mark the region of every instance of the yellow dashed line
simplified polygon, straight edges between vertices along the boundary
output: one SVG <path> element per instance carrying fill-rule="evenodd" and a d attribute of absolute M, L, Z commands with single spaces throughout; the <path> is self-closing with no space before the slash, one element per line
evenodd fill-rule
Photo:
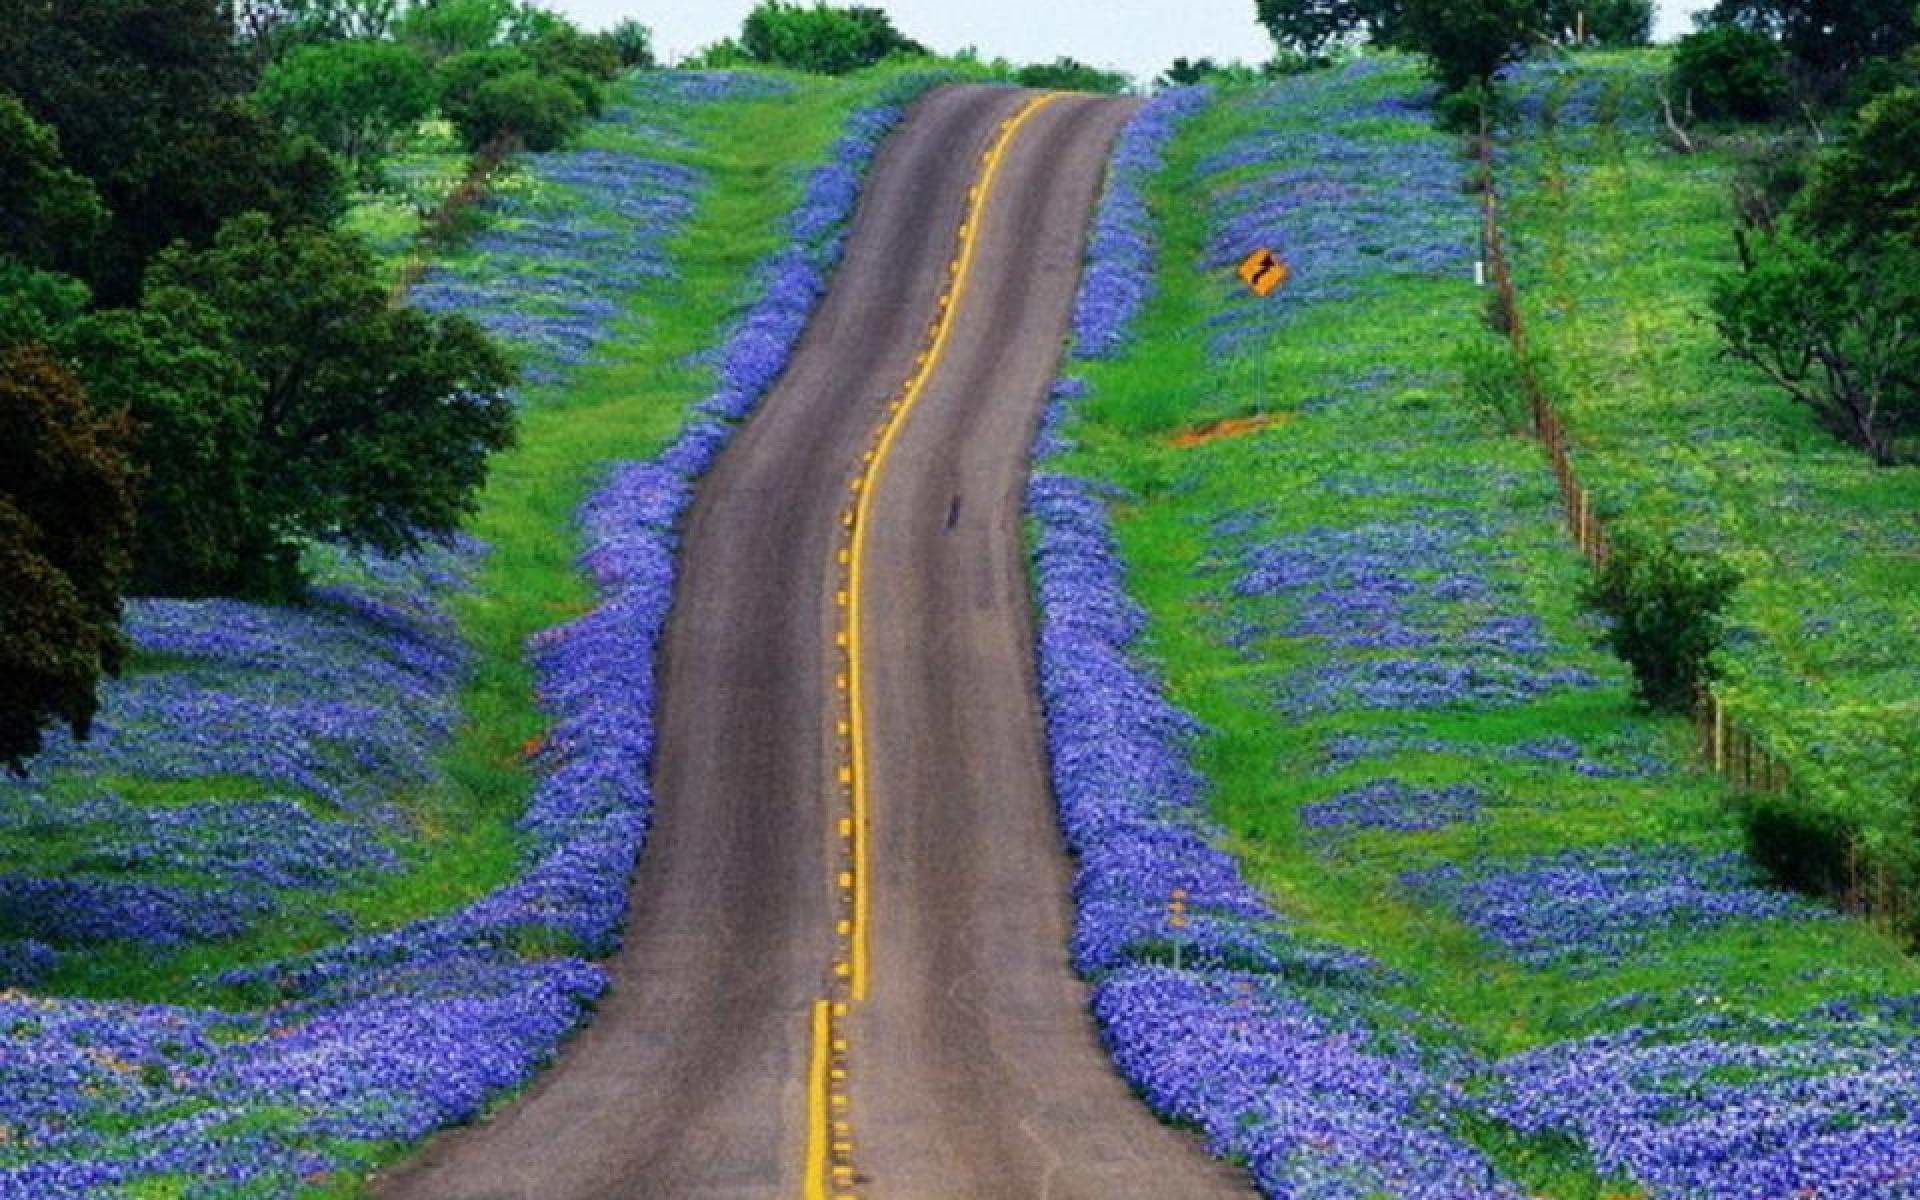
<path fill-rule="evenodd" d="M 889 403 L 873 447 L 862 455 L 863 470 L 848 485 L 855 503 L 840 516 L 851 543 L 837 550 L 838 563 L 846 569 L 844 586 L 835 593 L 835 605 L 847 614 L 834 640 L 844 651 L 844 670 L 836 671 L 836 689 L 847 695 L 846 715 L 836 720 L 836 734 L 847 741 L 847 761 L 840 767 L 839 782 L 848 789 L 851 814 L 839 822 L 840 836 L 848 842 L 852 868 L 837 872 L 838 887 L 849 894 L 848 916 L 836 923 L 836 932 L 846 940 L 845 956 L 833 962 L 834 977 L 845 980 L 845 995 L 857 1002 L 865 998 L 868 986 L 869 871 L 867 773 L 860 614 L 866 527 L 873 496 L 898 435 L 941 360 L 968 285 L 986 205 L 990 202 L 1007 147 L 1030 118 L 1060 97 L 1057 93 L 1037 97 L 1001 125 L 997 140 L 983 156 L 980 178 L 968 189 L 966 212 L 958 232 L 959 256 L 951 262 L 949 284 L 940 294 L 927 345 L 916 355 L 916 370 Z M 808 1085 L 808 1133 L 805 1182 L 806 1200 L 853 1200 L 851 1123 L 846 1120 L 846 1042 L 836 1027 L 849 1011 L 847 1000 L 816 1003 Z M 829 1144 L 829 1124 L 835 1137 Z"/>

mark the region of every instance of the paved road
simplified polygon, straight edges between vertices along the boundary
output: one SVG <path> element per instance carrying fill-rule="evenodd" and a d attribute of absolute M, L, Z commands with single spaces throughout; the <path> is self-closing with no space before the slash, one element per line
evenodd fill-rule
<path fill-rule="evenodd" d="M 798 1197 L 803 1187 L 812 1006 L 836 988 L 841 751 L 834 723 L 838 568 L 849 482 L 926 341 L 982 154 L 1027 95 L 1003 89 L 956 86 L 929 95 L 880 152 L 837 279 L 780 385 L 703 485 L 686 534 L 681 592 L 664 651 L 658 822 L 634 885 L 630 930 L 601 1013 L 522 1099 L 485 1124 L 445 1135 L 377 1182 L 376 1194 L 401 1200 L 620 1200 L 627 1197 Z M 1151 1117 L 1109 1070 L 1066 960 L 1068 874 L 1048 795 L 1033 682 L 1020 510 L 1026 443 L 1060 356 L 1090 209 L 1127 102 L 1068 97 L 1038 112 L 1012 144 L 981 227 L 972 279 L 942 356 L 873 497 L 863 620 L 869 717 L 871 988 L 846 1021 L 858 1195 L 876 1197 L 1196 1197 L 1246 1193 L 1242 1183 Z"/>

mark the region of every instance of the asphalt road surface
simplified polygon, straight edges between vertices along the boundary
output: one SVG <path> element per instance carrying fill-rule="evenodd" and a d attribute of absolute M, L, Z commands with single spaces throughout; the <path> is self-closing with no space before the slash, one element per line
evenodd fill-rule
<path fill-rule="evenodd" d="M 929 94 L 880 151 L 834 284 L 780 384 L 703 484 L 684 539 L 682 580 L 664 654 L 657 822 L 634 885 L 629 930 L 599 1014 L 523 1097 L 483 1124 L 443 1135 L 377 1181 L 376 1195 L 407 1200 L 622 1200 L 629 1197 L 801 1197 L 805 1185 L 815 1004 L 846 989 L 833 964 L 845 957 L 844 743 L 834 721 L 848 488 L 919 357 L 950 280 L 957 236 L 986 151 L 1032 94 L 970 85 Z M 1132 102 L 1067 96 L 1034 113 L 1008 145 L 990 202 L 976 219 L 974 262 L 948 336 L 870 500 L 861 627 L 866 716 L 869 993 L 842 1019 L 850 1132 L 853 1195 L 878 1198 L 1203 1197 L 1247 1194 L 1244 1180 L 1156 1121 L 1110 1069 L 1067 961 L 1070 873 L 1053 816 L 1034 681 L 1021 509 L 1028 440 L 1062 354 L 1088 222 L 1111 144 Z"/>

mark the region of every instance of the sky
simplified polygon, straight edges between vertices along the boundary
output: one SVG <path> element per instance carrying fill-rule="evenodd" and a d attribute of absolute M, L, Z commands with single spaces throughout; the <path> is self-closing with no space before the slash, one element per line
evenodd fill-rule
<path fill-rule="evenodd" d="M 987 57 L 1005 57 L 1019 62 L 1048 61 L 1064 54 L 1094 65 L 1125 70 L 1148 81 L 1179 56 L 1260 62 L 1271 54 L 1271 43 L 1253 18 L 1254 0 L 861 0 L 887 10 L 905 33 L 937 50 L 950 52 L 974 45 Z M 756 0 L 542 0 L 545 5 L 565 12 L 587 28 L 602 28 L 624 17 L 635 17 L 654 31 L 656 54 L 669 61 L 736 32 Z M 1693 0 L 1661 0 L 1657 36 L 1670 38 L 1690 28 L 1686 13 L 1706 5 Z"/>

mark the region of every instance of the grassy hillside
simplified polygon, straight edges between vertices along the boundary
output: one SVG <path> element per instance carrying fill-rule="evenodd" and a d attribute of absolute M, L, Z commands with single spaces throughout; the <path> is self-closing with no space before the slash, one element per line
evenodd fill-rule
<path fill-rule="evenodd" d="M 1876 469 L 1862 453 L 1835 440 L 1755 370 L 1723 356 L 1707 312 L 1713 278 L 1737 270 L 1731 185 L 1742 156 L 1768 153 L 1756 135 L 1704 139 L 1705 151 L 1688 157 L 1662 147 L 1655 106 L 1662 56 L 1646 52 L 1595 57 L 1526 81 L 1529 102 L 1503 168 L 1524 316 L 1555 371 L 1578 467 L 1605 512 L 1616 520 L 1676 530 L 1687 543 L 1722 553 L 1743 572 L 1723 693 L 1734 716 L 1791 765 L 1800 786 L 1792 805 L 1835 817 L 1911 887 L 1920 882 L 1920 838 L 1914 835 L 1920 724 L 1920 469 Z"/>
<path fill-rule="evenodd" d="M 671 572 L 632 576 L 631 555 L 672 545 L 659 513 L 620 509 L 602 488 L 612 466 L 659 452 L 704 396 L 751 403 L 712 351 L 775 277 L 774 251 L 805 253 L 816 270 L 829 248 L 788 230 L 790 216 L 828 190 L 833 212 L 801 214 L 830 234 L 890 103 L 922 83 L 884 72 L 838 83 L 759 75 L 636 75 L 578 149 L 521 159 L 488 208 L 484 229 L 415 288 L 416 303 L 468 312 L 508 340 L 523 370 L 521 444 L 499 458 L 468 539 L 414 564 L 322 553 L 321 587 L 308 608 L 141 601 L 132 606 L 137 671 L 107 691 L 96 739 L 55 749 L 28 780 L 0 782 L 0 986 L 0 1093 L 0 1195 L 257 1196 L 354 1189 L 357 1172 L 430 1128 L 464 1118 L 529 1075 L 590 1006 L 605 980 L 582 956 L 604 952 L 618 933 L 626 875 L 646 828 L 650 653 L 643 636 L 669 604 Z M 709 403 L 696 448 L 710 456 L 730 415 Z M 815 284 L 790 271 L 800 303 Z"/>
<path fill-rule="evenodd" d="M 1920 974 L 1892 940 L 1769 885 L 1744 855 L 1741 826 L 1721 782 L 1694 766 L 1687 723 L 1644 717 L 1572 597 L 1586 567 L 1564 537 L 1556 489 L 1540 452 L 1468 398 L 1455 365 L 1459 346 L 1485 339 L 1473 274 L 1477 205 L 1458 141 L 1434 133 L 1410 63 L 1372 61 L 1223 98 L 1181 134 L 1148 194 L 1160 244 L 1156 291 L 1133 346 L 1077 368 L 1086 388 L 1057 429 L 1072 447 L 1045 464 L 1105 497 L 1120 559 L 1147 621 L 1133 652 L 1199 726 L 1189 743 L 1225 841 L 1281 913 L 1260 940 L 1211 933 L 1249 912 L 1232 886 L 1145 858 L 1142 868 L 1189 890 L 1197 931 L 1184 974 L 1165 971 L 1171 932 L 1152 926 L 1103 962 L 1109 1031 L 1132 1078 L 1169 1116 L 1201 1124 L 1275 1195 L 1509 1195 L 1557 1197 L 1883 1195 L 1888 1165 L 1914 1153 L 1910 1079 L 1883 1068 L 1919 1054 L 1906 1002 Z M 1240 290 L 1231 266 L 1263 244 L 1290 260 L 1295 280 L 1268 302 Z M 1135 1048 L 1114 1013 L 1113 980 L 1165 1013 L 1168 1045 Z M 1839 1098 L 1856 1086 L 1874 1097 L 1861 1107 Z"/>

